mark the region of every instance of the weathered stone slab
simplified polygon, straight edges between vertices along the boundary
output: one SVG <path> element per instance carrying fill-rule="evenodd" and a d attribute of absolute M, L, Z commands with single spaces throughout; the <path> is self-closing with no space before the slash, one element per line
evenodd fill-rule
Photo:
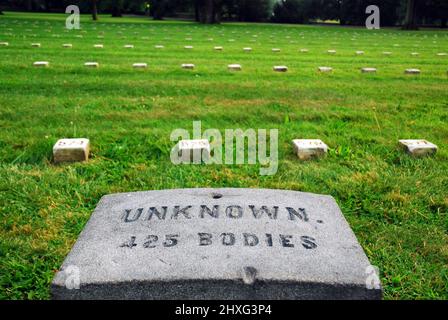
<path fill-rule="evenodd" d="M 155 45 L 155 48 L 158 49 L 162 49 L 165 47 L 162 45 Z"/>
<path fill-rule="evenodd" d="M 134 48 L 134 45 L 130 44 L 126 44 L 128 45 L 124 45 L 124 48 L 130 49 Z"/>
<path fill-rule="evenodd" d="M 57 141 L 53 148 L 53 157 L 55 163 L 66 162 L 71 162 L 84 161 L 88 160 L 89 156 L 90 148 L 90 143 L 89 139 L 81 138 L 77 138 L 75 139 L 61 139 Z"/>
<path fill-rule="evenodd" d="M 304 48 L 299 50 L 301 51 L 299 52 L 304 53 L 308 53 L 309 51 L 309 50 Z"/>
<path fill-rule="evenodd" d="M 9 43 L 7 42 L 0 42 L 0 46 L 9 46 Z"/>
<path fill-rule="evenodd" d="M 71 44 L 67 44 L 69 43 L 61 45 L 65 48 L 71 48 L 74 46 Z"/>
<path fill-rule="evenodd" d="M 292 141 L 294 150 L 299 158 L 299 159 L 304 160 L 325 156 L 328 150 L 328 146 L 322 141 L 318 139 L 295 139 Z"/>
<path fill-rule="evenodd" d="M 438 147 L 434 144 L 426 140 L 422 139 L 407 139 L 409 140 L 403 139 L 405 140 L 399 140 L 399 143 L 405 148 L 408 153 L 414 156 L 422 156 L 435 154 L 437 151 Z"/>
<path fill-rule="evenodd" d="M 356 51 L 356 53 L 355 51 L 356 55 L 363 55 L 366 53 L 363 51 Z"/>
<path fill-rule="evenodd" d="M 272 48 L 272 52 L 279 52 L 282 51 L 278 48 Z"/>
<path fill-rule="evenodd" d="M 329 196 L 283 190 L 239 189 L 183 189 L 139 192 L 107 195 L 103 197 L 50 286 L 53 299 L 380 299 L 383 294 L 379 285 L 374 289 L 368 289 L 366 285 L 370 263 L 333 198 Z M 68 289 L 75 287 L 79 275 L 79 289 Z"/>
<path fill-rule="evenodd" d="M 188 46 L 184 46 L 184 49 L 193 49 L 193 46 L 187 45 Z"/>
<path fill-rule="evenodd" d="M 336 54 L 336 50 L 328 50 L 327 53 L 330 54 Z"/>
<path fill-rule="evenodd" d="M 31 43 L 31 46 L 36 48 L 40 48 L 41 46 L 41 44 L 39 43 Z"/>
<path fill-rule="evenodd" d="M 242 51 L 248 52 L 252 51 L 252 48 L 250 47 L 246 47 L 242 49 L 244 50 Z"/>
<path fill-rule="evenodd" d="M 209 159 L 210 155 L 210 150 L 211 150 L 209 141 L 206 139 L 192 139 L 190 140 L 180 140 L 176 146 L 179 157 L 182 160 L 180 161 L 189 163 L 194 160 L 194 154 L 197 153 L 197 158 L 200 160 L 205 160 Z"/>
<path fill-rule="evenodd" d="M 104 45 L 102 44 L 94 44 L 94 48 L 96 48 L 100 49 L 104 48 Z"/>
<path fill-rule="evenodd" d="M 222 51 L 223 49 L 223 47 L 221 46 L 216 46 L 215 45 L 214 50 L 218 51 Z"/>

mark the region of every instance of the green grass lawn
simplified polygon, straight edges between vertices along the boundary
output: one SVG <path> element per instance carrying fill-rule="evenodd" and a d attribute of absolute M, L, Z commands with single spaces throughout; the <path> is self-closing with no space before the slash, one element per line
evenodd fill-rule
<path fill-rule="evenodd" d="M 102 15 L 97 23 L 84 15 L 81 20 L 82 30 L 65 30 L 65 15 L 7 13 L 0 20 L 0 41 L 10 42 L 0 50 L 0 299 L 48 299 L 51 280 L 101 197 L 108 193 L 175 188 L 206 187 L 234 187 L 287 189 L 332 195 L 336 199 L 372 264 L 379 267 L 386 299 L 448 299 L 448 57 L 436 56 L 440 52 L 448 52 L 448 32 L 426 30 L 411 32 L 389 29 L 371 31 L 361 28 L 231 23 L 209 26 L 186 22 L 155 22 L 140 18 L 110 18 Z M 169 155 L 172 145 L 169 134 L 176 128 L 192 129 L 192 120 L 201 120 L 203 129 L 279 129 L 279 169 L 275 176 L 259 176 L 259 165 L 172 165 Z M 52 146 L 59 138 L 84 137 L 91 139 L 93 157 L 86 163 L 55 165 L 52 161 Z M 300 162 L 293 152 L 291 140 L 297 138 L 320 138 L 331 147 L 328 157 L 316 161 Z M 440 150 L 434 157 L 414 159 L 397 147 L 400 138 L 424 138 L 438 145 Z M 50 68 L 33 68 L 32 63 L 39 60 L 50 61 Z M 406 68 L 419 68 L 423 73 L 418 76 L 404 75 Z M 82 65 L 88 61 L 99 61 L 100 69 L 87 69 Z M 333 74 L 321 74 L 316 71 L 319 66 L 334 67 Z M 227 64 L 242 64 L 242 72 L 228 72 Z M 133 70 L 132 63 L 148 62 L 147 70 Z M 273 65 L 287 65 L 288 73 L 272 72 Z M 376 67 L 378 74 L 361 74 L 361 67 Z M 181 70 L 181 63 L 195 63 L 196 70 Z M 63 43 L 73 43 L 71 50 L 62 48 Z M 31 48 L 32 42 L 41 42 L 41 48 Z M 364 56 L 355 56 L 356 49 L 365 51 Z M 92 48 L 97 43 L 104 43 L 104 49 Z M 123 49 L 124 44 L 133 44 L 135 49 Z M 213 50 L 213 46 L 223 46 L 223 52 Z M 329 49 L 338 50 L 336 55 L 326 54 Z M 252 47 L 252 53 L 243 52 L 243 47 Z M 309 53 L 299 53 L 300 48 L 309 48 Z M 392 56 L 383 56 L 383 51 L 392 51 Z M 185 50 L 184 45 L 192 45 L 195 49 Z M 274 53 L 271 48 L 280 48 L 282 52 Z M 154 49 L 160 43 L 165 49 Z"/>

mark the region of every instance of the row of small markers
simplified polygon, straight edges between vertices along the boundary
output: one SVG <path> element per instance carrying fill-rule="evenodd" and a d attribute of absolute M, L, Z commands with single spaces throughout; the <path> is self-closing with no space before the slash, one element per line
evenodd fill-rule
<path fill-rule="evenodd" d="M 61 139 L 57 141 L 53 148 L 53 157 L 55 162 L 80 161 L 88 160 L 90 149 L 90 143 L 89 139 L 83 138 L 77 138 L 73 139 Z M 294 150 L 299 159 L 304 160 L 321 157 L 326 154 L 329 148 L 324 142 L 318 139 L 294 139 L 292 141 Z M 399 140 L 399 144 L 406 149 L 408 153 L 414 156 L 423 156 L 435 154 L 438 148 L 435 144 L 423 139 L 413 140 Z M 206 139 L 198 139 L 196 140 L 180 140 L 177 146 L 179 153 L 184 157 L 184 151 L 186 155 L 191 155 L 191 151 L 199 149 L 210 154 L 210 142 Z"/>
<path fill-rule="evenodd" d="M 32 64 L 36 67 L 49 67 L 49 61 L 37 61 Z M 229 64 L 228 69 L 232 71 L 241 71 L 242 69 L 241 64 Z M 274 66 L 272 70 L 279 72 L 284 72 L 288 71 L 288 66 Z M 95 62 L 85 62 L 84 66 L 92 68 L 98 68 L 100 63 Z M 418 69 L 406 69 L 404 74 L 419 74 L 422 72 Z M 361 71 L 363 73 L 376 73 L 377 69 L 375 68 L 362 68 Z M 318 72 L 332 72 L 334 68 L 328 67 L 318 67 Z M 132 66 L 135 68 L 147 68 L 147 63 L 134 63 Z M 192 64 L 181 64 L 181 68 L 186 69 L 194 69 L 196 65 Z"/>
<path fill-rule="evenodd" d="M 96 44 L 92 47 L 97 48 L 104 48 L 104 44 Z M 72 44 L 63 44 L 62 46 L 65 48 L 73 48 Z M 41 47 L 41 43 L 32 43 L 31 46 L 34 47 Z M 9 42 L 0 42 L 0 46 L 9 46 Z M 217 51 L 223 50 L 223 47 L 219 46 L 215 46 L 213 50 L 219 50 Z M 441 52 L 443 53 L 438 53 L 435 55 L 440 56 L 448 56 L 448 53 Z M 134 48 L 134 45 L 124 45 L 124 49 L 125 48 L 131 49 Z M 362 51 L 355 51 L 356 56 L 357 55 L 362 55 L 366 52 Z M 327 53 L 332 54 L 336 54 L 337 50 L 328 50 Z M 244 48 L 243 47 L 243 51 L 248 51 L 246 52 L 252 51 L 252 48 L 248 47 Z M 272 48 L 273 53 L 274 52 L 279 52 L 282 51 L 278 48 Z M 303 53 L 309 52 L 309 50 L 307 49 L 300 49 L 299 51 Z M 164 48 L 164 46 L 160 45 L 156 45 L 155 48 L 160 49 Z M 195 47 L 191 46 L 184 46 L 184 49 L 192 49 Z M 411 52 L 413 53 L 409 53 L 413 56 L 417 56 L 420 54 L 416 52 Z M 393 53 L 391 52 L 383 52 L 384 55 L 390 55 Z"/>

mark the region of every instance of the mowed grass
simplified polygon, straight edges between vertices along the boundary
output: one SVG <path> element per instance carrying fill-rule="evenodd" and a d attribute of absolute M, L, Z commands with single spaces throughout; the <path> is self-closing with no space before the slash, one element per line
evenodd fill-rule
<path fill-rule="evenodd" d="M 210 26 L 186 22 L 155 22 L 140 18 L 113 19 L 102 15 L 97 23 L 84 15 L 81 20 L 82 30 L 65 30 L 65 15 L 5 13 L 0 19 L 0 41 L 9 41 L 9 46 L 0 48 L 0 297 L 4 299 L 48 299 L 51 280 L 102 196 L 109 193 L 173 188 L 216 187 L 278 188 L 333 195 L 373 265 L 379 266 L 386 299 L 448 299 L 448 57 L 436 55 L 448 51 L 448 32 L 426 30 L 411 32 L 388 29 L 373 31 L 357 28 L 232 23 Z M 201 120 L 203 129 L 279 129 L 279 170 L 274 176 L 259 176 L 259 165 L 172 165 L 169 155 L 171 149 L 170 132 L 178 127 L 192 131 L 192 120 Z M 92 158 L 86 163 L 55 165 L 52 161 L 52 147 L 58 138 L 85 137 L 92 141 Z M 290 143 L 293 138 L 320 138 L 331 147 L 328 157 L 317 161 L 299 162 Z M 440 150 L 434 157 L 414 159 L 397 147 L 400 138 L 424 138 L 438 145 Z M 33 68 L 32 63 L 39 60 L 50 61 L 50 68 Z M 408 68 L 420 68 L 421 76 L 406 76 L 403 71 Z M 227 64 L 242 64 L 242 72 L 228 72 Z M 361 67 L 376 67 L 378 74 L 360 74 Z M 318 74 L 318 66 L 334 67 L 332 74 Z M 147 70 L 133 70 L 132 63 L 148 62 Z M 272 72 L 273 65 L 287 65 L 288 73 Z M 94 60 L 101 65 L 98 69 L 87 69 L 82 64 Z M 181 70 L 181 63 L 195 63 L 196 70 Z M 63 43 L 73 43 L 71 50 L 62 48 Z M 356 49 L 365 51 L 364 56 L 355 56 Z M 31 48 L 33 42 L 41 42 L 41 48 Z M 104 49 L 92 48 L 98 42 L 104 44 Z M 124 44 L 134 44 L 134 49 L 123 49 Z M 223 52 L 213 50 L 213 46 L 223 46 Z M 252 47 L 252 53 L 243 52 L 243 47 Z M 329 49 L 337 50 L 336 56 L 327 54 Z M 299 53 L 300 48 L 309 48 L 309 53 Z M 392 51 L 392 56 L 384 56 L 382 51 Z M 183 49 L 185 45 L 195 46 L 192 50 Z M 155 49 L 154 45 L 164 45 L 165 49 Z M 271 48 L 281 48 L 279 53 L 272 52 Z"/>

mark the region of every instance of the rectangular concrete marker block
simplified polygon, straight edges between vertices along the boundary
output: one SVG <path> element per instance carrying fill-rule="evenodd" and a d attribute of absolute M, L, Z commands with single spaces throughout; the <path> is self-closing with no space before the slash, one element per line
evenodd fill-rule
<path fill-rule="evenodd" d="M 49 66 L 49 62 L 45 61 L 37 61 L 33 63 L 33 66 L 38 67 L 47 67 Z"/>
<path fill-rule="evenodd" d="M 97 68 L 99 67 L 99 63 L 95 62 L 87 62 L 83 65 L 86 67 L 93 68 Z"/>
<path fill-rule="evenodd" d="M 133 66 L 133 68 L 147 68 L 147 63 L 134 63 Z"/>
<path fill-rule="evenodd" d="M 72 44 L 63 44 L 62 46 L 65 48 L 72 48 Z"/>
<path fill-rule="evenodd" d="M 406 69 L 405 72 L 405 74 L 414 75 L 414 74 L 416 75 L 421 73 L 422 72 L 418 69 Z"/>
<path fill-rule="evenodd" d="M 282 190 L 225 188 L 221 189 L 182 189 L 138 192 L 108 195 L 102 198 L 83 231 L 52 282 L 51 293 L 53 299 L 258 299 L 381 299 L 382 292 L 379 280 L 373 290 L 368 288 L 370 264 L 334 199 L 329 196 Z M 73 275 L 80 277 L 80 289 L 69 289 Z"/>
<path fill-rule="evenodd" d="M 32 43 L 31 46 L 33 47 L 40 48 L 41 46 L 41 44 L 39 43 Z"/>
<path fill-rule="evenodd" d="M 229 64 L 228 67 L 229 70 L 234 71 L 241 71 L 242 69 L 241 65 L 239 64 Z"/>
<path fill-rule="evenodd" d="M 327 53 L 330 54 L 336 54 L 336 50 L 328 50 Z"/>
<path fill-rule="evenodd" d="M 411 139 L 407 140 L 405 139 L 403 140 L 399 140 L 400 145 L 401 145 L 405 148 L 408 153 L 414 156 L 422 156 L 435 154 L 437 151 L 438 147 L 434 144 L 426 140 L 422 139 Z"/>
<path fill-rule="evenodd" d="M 88 160 L 89 156 L 90 148 L 90 143 L 89 139 L 81 138 L 77 138 L 75 139 L 61 139 L 57 141 L 53 148 L 53 157 L 55 163 L 66 162 L 73 162 L 84 161 Z"/>
<path fill-rule="evenodd" d="M 274 71 L 279 72 L 284 72 L 288 71 L 288 67 L 286 66 L 274 66 L 273 69 Z"/>
<path fill-rule="evenodd" d="M 124 45 L 124 48 L 130 49 L 134 48 L 134 45 L 128 44 L 129 45 Z"/>
<path fill-rule="evenodd" d="M 195 67 L 195 65 L 193 64 L 186 63 L 188 64 L 183 64 L 180 66 L 184 69 L 194 69 Z"/>
<path fill-rule="evenodd" d="M 7 42 L 0 42 L 0 46 L 9 46 L 9 43 Z"/>
<path fill-rule="evenodd" d="M 362 68 L 361 71 L 363 73 L 376 73 L 377 71 L 377 69 L 376 68 L 372 68 L 368 67 L 366 68 Z"/>
<path fill-rule="evenodd" d="M 323 73 L 328 72 L 332 72 L 333 70 L 333 68 L 329 67 L 318 67 L 318 71 L 321 72 L 325 72 Z"/>
<path fill-rule="evenodd" d="M 252 51 L 252 48 L 248 47 L 246 47 L 242 49 L 244 50 L 242 51 L 248 52 Z"/>
<path fill-rule="evenodd" d="M 300 49 L 300 52 L 304 53 L 308 53 L 310 51 L 307 49 Z"/>
<path fill-rule="evenodd" d="M 216 46 L 215 45 L 214 50 L 218 51 L 222 51 L 223 49 L 223 47 L 221 46 Z"/>
<path fill-rule="evenodd" d="M 184 46 L 184 49 L 193 49 L 193 46 Z"/>
<path fill-rule="evenodd" d="M 95 43 L 94 48 L 104 48 L 103 44 L 96 44 Z"/>
<path fill-rule="evenodd" d="M 210 150 L 211 150 L 209 141 L 206 139 L 193 139 L 191 140 L 180 140 L 178 144 L 177 143 L 177 148 L 179 156 L 182 160 L 182 162 L 192 163 L 194 160 L 195 154 L 197 154 L 197 159 L 204 161 L 210 159 Z"/>
<path fill-rule="evenodd" d="M 294 150 L 299 158 L 299 159 L 304 160 L 325 156 L 328 150 L 328 146 L 325 143 L 318 139 L 295 139 L 292 141 Z"/>

